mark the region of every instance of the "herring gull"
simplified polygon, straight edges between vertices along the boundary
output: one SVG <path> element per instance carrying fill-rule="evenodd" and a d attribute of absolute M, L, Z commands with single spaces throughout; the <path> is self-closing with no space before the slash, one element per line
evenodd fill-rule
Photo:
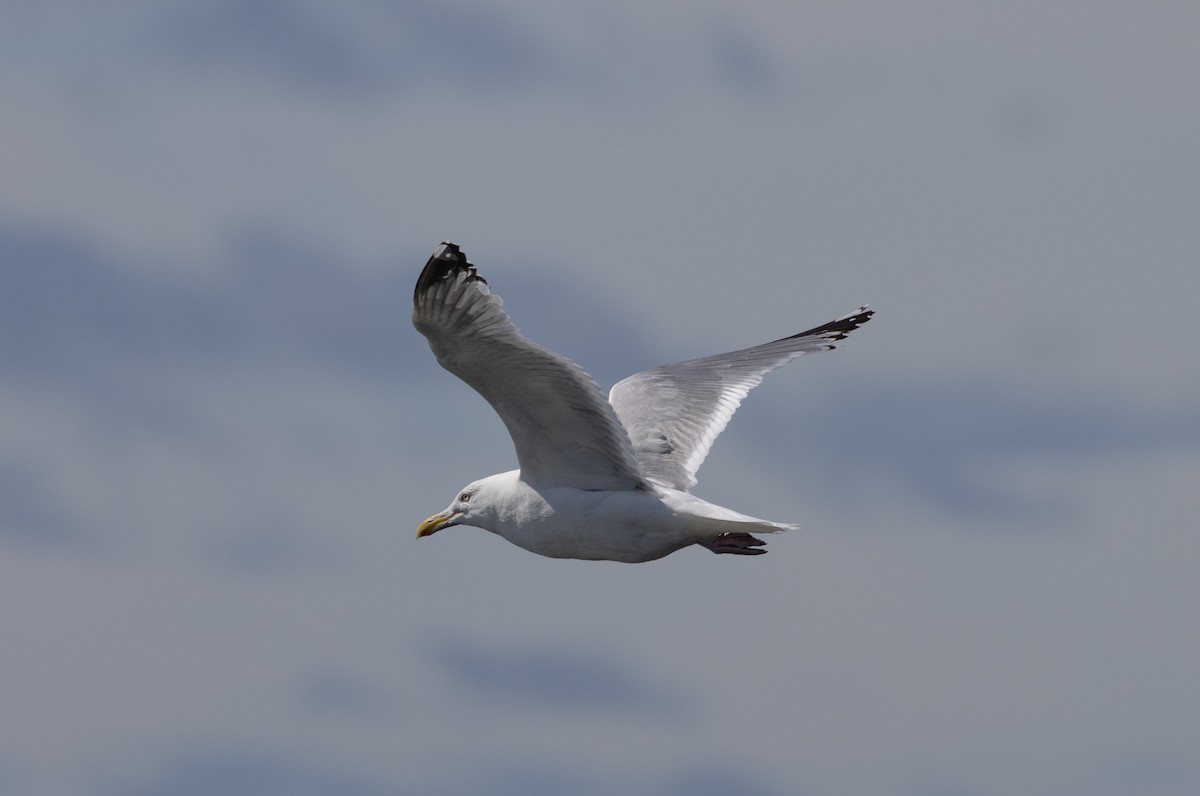
<path fill-rule="evenodd" d="M 691 494 L 697 469 L 745 396 L 769 372 L 806 353 L 831 349 L 874 314 L 864 305 L 851 314 L 798 334 L 747 349 L 666 365 L 633 375 L 614 385 L 607 400 L 594 380 L 574 362 L 526 339 L 503 310 L 502 304 L 457 245 L 443 242 L 426 263 L 414 290 L 413 326 L 426 337 L 438 362 L 482 395 L 505 423 L 516 450 L 519 469 L 478 479 L 461 489 L 449 507 L 419 524 L 418 539 L 457 524 L 484 528 L 531 552 L 550 557 L 629 562 L 652 561 L 695 543 L 716 553 L 754 555 L 767 552 L 755 534 L 795 529 L 795 525 L 758 519 L 706 501 Z"/>

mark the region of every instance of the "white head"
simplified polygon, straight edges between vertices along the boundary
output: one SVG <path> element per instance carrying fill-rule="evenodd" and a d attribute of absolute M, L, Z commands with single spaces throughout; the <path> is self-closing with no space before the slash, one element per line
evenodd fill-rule
<path fill-rule="evenodd" d="M 512 480 L 512 473 L 502 473 L 472 482 L 459 491 L 456 498 L 447 509 L 430 517 L 420 524 L 417 531 L 417 538 L 428 536 L 444 528 L 456 525 L 468 525 L 494 531 L 497 520 L 499 506 L 503 503 L 505 485 Z"/>

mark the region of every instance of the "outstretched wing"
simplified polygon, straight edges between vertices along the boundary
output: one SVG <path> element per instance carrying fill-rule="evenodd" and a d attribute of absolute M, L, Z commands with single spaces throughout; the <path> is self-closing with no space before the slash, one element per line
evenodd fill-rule
<path fill-rule="evenodd" d="M 853 313 L 826 324 L 786 338 L 747 349 L 662 366 L 627 377 L 612 388 L 609 399 L 631 439 L 642 473 L 650 482 L 685 491 L 696 484 L 695 474 L 717 436 L 721 433 L 744 398 L 771 371 L 804 354 L 833 348 L 853 330 L 868 321 L 875 311 L 863 306 Z"/>
<path fill-rule="evenodd" d="M 629 438 L 598 386 L 582 368 L 564 357 L 535 344 L 523 337 L 502 308 L 502 303 L 456 245 L 444 242 L 427 262 L 414 291 L 413 324 L 426 338 L 439 363 L 482 395 L 503 420 L 514 443 L 523 480 L 540 486 L 567 485 L 589 490 L 631 489 L 644 484 Z"/>

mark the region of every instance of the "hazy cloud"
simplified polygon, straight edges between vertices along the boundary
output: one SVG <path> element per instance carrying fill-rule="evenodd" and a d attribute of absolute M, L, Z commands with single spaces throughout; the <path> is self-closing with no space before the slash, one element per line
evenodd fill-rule
<path fill-rule="evenodd" d="M 616 660 L 596 650 L 586 652 L 545 648 L 497 648 L 460 638 L 445 636 L 430 642 L 430 655 L 438 671 L 452 678 L 475 698 L 494 704 L 557 711 L 575 711 L 582 710 L 641 715 L 674 720 L 690 712 L 690 705 L 681 695 L 634 672 Z"/>
<path fill-rule="evenodd" d="M 161 772 L 142 783 L 118 785 L 104 788 L 105 792 L 118 796 L 211 796 L 216 793 L 231 796 L 267 796 L 272 794 L 302 796 L 328 796 L 333 793 L 348 796 L 396 796 L 411 793 L 407 788 L 375 781 L 353 772 L 307 760 L 294 760 L 263 754 L 213 752 L 185 755 L 167 764 Z"/>
<path fill-rule="evenodd" d="M 299 694 L 303 704 L 316 712 L 347 715 L 366 718 L 386 713 L 395 706 L 393 698 L 364 679 L 344 671 L 327 668 L 309 675 L 301 685 Z"/>
<path fill-rule="evenodd" d="M 903 485 L 941 509 L 962 516 L 993 516 L 1015 520 L 1058 517 L 1067 507 L 1015 492 L 992 478 L 1000 467 L 1035 460 L 1058 462 L 1064 469 L 1076 462 L 1140 454 L 1150 451 L 1200 451 L 1200 414 L 1189 407 L 1150 413 L 1088 394 L 1042 401 L 1004 389 L 949 383 L 937 388 L 915 388 L 859 381 L 853 385 L 835 385 L 836 394 L 820 395 L 826 406 L 805 399 L 802 410 L 779 400 L 747 412 L 741 420 L 761 438 L 764 452 L 782 464 L 811 471 L 835 490 L 859 485 L 879 476 Z M 796 427 L 795 435 L 781 438 L 766 431 L 784 425 Z"/>
<path fill-rule="evenodd" d="M 82 521 L 65 508 L 58 496 L 53 493 L 51 478 L 35 472 L 28 465 L 0 460 L 0 541 L 24 546 L 53 548 L 63 546 L 73 547 L 89 544 L 92 540 Z"/>
<path fill-rule="evenodd" d="M 781 78 L 780 69 L 772 57 L 747 31 L 732 24 L 724 24 L 715 27 L 710 36 L 710 50 L 713 66 L 718 76 L 732 87 L 742 91 L 760 92 L 775 88 Z"/>
<path fill-rule="evenodd" d="M 393 385 L 403 380 L 409 354 L 427 355 L 423 345 L 400 345 L 418 340 L 407 318 L 413 278 L 436 243 L 386 267 L 347 262 L 347 257 L 306 239 L 249 227 L 231 237 L 224 258 L 202 277 L 183 271 L 153 269 L 136 264 L 121 266 L 99 248 L 63 233 L 22 230 L 0 226 L 0 257 L 6 264 L 0 275 L 0 361 L 11 374 L 94 393 L 102 400 L 107 390 L 123 390 L 122 401 L 146 384 L 117 384 L 117 380 L 159 380 L 165 371 L 214 368 L 287 369 L 318 367 L 336 375 Z M 618 358 L 633 360 L 642 349 L 630 326 L 583 286 L 549 273 L 535 278 L 505 272 L 504 263 L 492 263 L 486 271 L 524 312 L 531 335 L 554 335 L 556 347 L 602 366 Z M 138 417 L 157 414 L 143 392 Z"/>
<path fill-rule="evenodd" d="M 181 755 L 143 783 L 103 788 L 103 792 L 118 796 L 204 796 L 218 793 L 239 796 L 343 794 L 347 796 L 395 796 L 415 794 L 434 796 L 540 796 L 628 794 L 632 796 L 725 796 L 735 794 L 750 796 L 775 796 L 786 792 L 767 785 L 763 779 L 735 764 L 700 764 L 685 771 L 632 775 L 617 766 L 607 769 L 572 766 L 545 760 L 481 761 L 483 771 L 471 765 L 454 766 L 434 778 L 412 774 L 387 782 L 311 760 L 266 754 L 209 752 Z"/>

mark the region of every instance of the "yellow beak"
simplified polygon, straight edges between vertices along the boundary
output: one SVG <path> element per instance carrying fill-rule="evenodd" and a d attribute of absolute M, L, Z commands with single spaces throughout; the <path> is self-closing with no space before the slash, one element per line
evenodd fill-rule
<path fill-rule="evenodd" d="M 455 521 L 457 515 L 448 511 L 444 511 L 430 517 L 421 523 L 417 528 L 417 539 L 431 535 L 444 528 L 456 524 Z"/>

